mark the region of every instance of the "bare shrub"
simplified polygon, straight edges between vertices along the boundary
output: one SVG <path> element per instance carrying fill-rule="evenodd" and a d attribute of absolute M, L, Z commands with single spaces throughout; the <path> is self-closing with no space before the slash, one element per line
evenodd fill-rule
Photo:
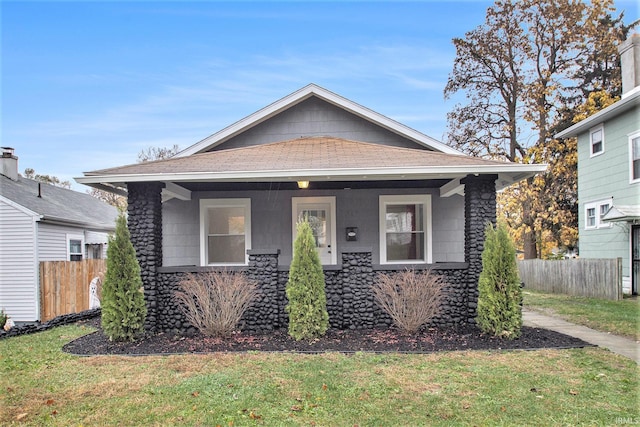
<path fill-rule="evenodd" d="M 389 274 L 385 273 L 379 275 L 377 281 L 372 288 L 373 294 L 376 302 L 391 318 L 394 324 L 402 331 L 408 334 L 414 333 L 432 318 L 440 312 L 443 295 L 443 290 L 445 282 L 441 277 L 434 274 L 429 270 L 418 272 L 411 270 Z"/>
<path fill-rule="evenodd" d="M 178 305 L 188 321 L 202 333 L 207 336 L 228 336 L 236 329 L 243 314 L 252 304 L 258 293 L 256 284 L 241 273 L 225 272 L 209 272 L 197 274 L 188 274 L 179 284 L 179 290 L 174 293 L 175 298 L 179 301 Z"/>

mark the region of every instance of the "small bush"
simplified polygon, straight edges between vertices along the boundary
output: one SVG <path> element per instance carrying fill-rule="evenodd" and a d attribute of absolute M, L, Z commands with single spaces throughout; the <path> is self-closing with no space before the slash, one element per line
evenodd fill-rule
<path fill-rule="evenodd" d="M 258 294 L 257 285 L 241 273 L 228 272 L 210 272 L 198 274 L 188 274 L 179 284 L 180 290 L 174 293 L 175 298 L 179 301 L 179 307 L 189 322 L 205 336 L 217 336 L 222 337 L 227 336 L 236 330 L 242 316 L 251 305 Z"/>
<path fill-rule="evenodd" d="M 427 270 L 418 273 L 413 270 L 406 270 L 401 272 L 389 274 L 384 273 L 379 275 L 377 280 L 372 289 L 375 301 L 391 318 L 394 324 L 404 333 L 411 334 L 416 332 L 431 319 L 440 312 L 444 294 L 443 290 L 445 283 L 443 279 Z"/>
<path fill-rule="evenodd" d="M 486 238 L 482 258 L 482 264 L 483 268 L 479 278 L 479 293 L 477 311 L 477 323 L 483 332 L 512 339 L 520 337 L 523 320 L 521 307 L 522 293 L 516 259 L 516 254 L 514 245 L 505 226 L 501 224 L 495 228 L 488 223 L 485 233 Z"/>
<path fill-rule="evenodd" d="M 101 320 L 103 331 L 110 340 L 117 341 L 133 341 L 144 332 L 144 324 L 147 312 L 144 296 L 140 269 L 127 225 L 127 221 L 123 213 L 116 220 L 115 236 L 110 236 L 107 252 L 107 270 L 102 289 L 101 314 Z"/>
<path fill-rule="evenodd" d="M 0 312 L 0 330 L 3 329 L 8 317 L 5 312 L 4 309 L 1 309 Z"/>
<path fill-rule="evenodd" d="M 329 319 L 326 307 L 326 299 L 324 275 L 312 230 L 306 219 L 297 223 L 297 235 L 294 245 L 293 259 L 290 267 L 289 278 L 286 287 L 286 295 L 288 299 L 286 310 L 289 315 L 289 335 L 297 340 L 317 338 L 325 334 L 329 325 Z"/>

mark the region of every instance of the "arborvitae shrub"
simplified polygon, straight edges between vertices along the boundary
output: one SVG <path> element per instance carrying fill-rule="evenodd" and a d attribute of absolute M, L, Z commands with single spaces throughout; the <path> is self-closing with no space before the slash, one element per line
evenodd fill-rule
<path fill-rule="evenodd" d="M 143 291 L 139 265 L 136 258 L 135 250 L 130 240 L 130 236 L 125 216 L 121 213 L 116 222 L 115 236 L 110 236 L 107 252 L 107 271 L 103 282 L 101 307 L 102 319 L 102 327 L 105 334 L 112 341 L 132 341 L 138 336 L 142 334 L 144 329 L 144 323 L 147 312 Z"/>
<path fill-rule="evenodd" d="M 317 338 L 324 335 L 329 325 L 329 319 L 326 307 L 326 299 L 324 275 L 320 259 L 316 249 L 315 239 L 310 225 L 306 219 L 297 223 L 297 235 L 294 245 L 293 259 L 289 271 L 289 279 L 286 286 L 286 295 L 288 299 L 286 310 L 289 315 L 289 335 L 297 340 Z"/>
<path fill-rule="evenodd" d="M 489 223 L 485 230 L 486 235 L 482 259 L 483 268 L 479 278 L 479 294 L 477 310 L 477 323 L 484 332 L 512 339 L 519 337 L 521 333 L 522 323 L 522 294 L 516 260 L 516 254 L 514 245 L 504 225 L 500 224 L 495 228 Z"/>

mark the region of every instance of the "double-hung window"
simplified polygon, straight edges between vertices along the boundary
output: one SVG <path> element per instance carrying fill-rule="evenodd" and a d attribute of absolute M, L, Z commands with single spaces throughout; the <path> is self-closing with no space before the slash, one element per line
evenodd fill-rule
<path fill-rule="evenodd" d="M 380 264 L 403 263 L 432 263 L 431 234 L 431 195 L 387 195 L 379 197 L 380 237 Z"/>
<path fill-rule="evenodd" d="M 588 207 L 586 210 L 586 228 L 595 228 L 596 226 L 596 208 L 594 207 Z"/>
<path fill-rule="evenodd" d="M 635 183 L 640 182 L 640 132 L 637 132 L 629 136 L 630 150 L 630 182 Z"/>
<path fill-rule="evenodd" d="M 84 237 L 81 235 L 67 235 L 67 253 L 69 261 L 80 261 L 84 258 L 83 249 L 83 243 Z"/>
<path fill-rule="evenodd" d="M 599 223 L 602 227 L 602 225 L 606 225 L 603 221 L 603 219 L 605 215 L 608 211 L 610 209 L 611 205 L 610 203 L 601 203 L 603 204 L 599 204 Z"/>
<path fill-rule="evenodd" d="M 595 156 L 604 153 L 604 129 L 602 125 L 598 126 L 598 127 L 590 129 L 589 136 L 590 134 L 590 156 Z"/>
<path fill-rule="evenodd" d="M 200 203 L 200 218 L 201 240 L 200 246 L 201 258 L 201 265 L 246 265 L 248 261 L 247 250 L 251 248 L 251 199 L 202 199 Z"/>
<path fill-rule="evenodd" d="M 599 201 L 587 203 L 585 205 L 585 229 L 609 228 L 611 225 L 603 221 L 603 218 L 612 206 L 612 199 L 608 199 Z"/>

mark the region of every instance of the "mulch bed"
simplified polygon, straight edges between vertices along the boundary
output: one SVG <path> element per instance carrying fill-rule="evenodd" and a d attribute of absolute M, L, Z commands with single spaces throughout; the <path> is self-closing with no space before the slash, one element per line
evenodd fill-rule
<path fill-rule="evenodd" d="M 275 330 L 267 334 L 251 334 L 240 332 L 224 339 L 201 336 L 186 337 L 167 333 L 148 335 L 134 342 L 111 342 L 100 330 L 77 339 L 64 346 L 64 351 L 78 355 L 144 355 L 251 351 L 270 352 L 286 352 L 319 353 L 330 351 L 347 353 L 363 351 L 370 352 L 428 353 L 442 351 L 475 350 L 527 350 L 549 348 L 567 348 L 586 347 L 591 345 L 579 339 L 545 329 L 523 327 L 521 337 L 513 340 L 498 338 L 484 334 L 472 324 L 463 327 L 438 329 L 426 328 L 411 336 L 402 335 L 395 329 L 353 330 L 329 330 L 323 338 L 310 341 L 296 341 L 289 337 L 286 329 Z M 99 318 L 86 322 L 99 328 Z"/>

